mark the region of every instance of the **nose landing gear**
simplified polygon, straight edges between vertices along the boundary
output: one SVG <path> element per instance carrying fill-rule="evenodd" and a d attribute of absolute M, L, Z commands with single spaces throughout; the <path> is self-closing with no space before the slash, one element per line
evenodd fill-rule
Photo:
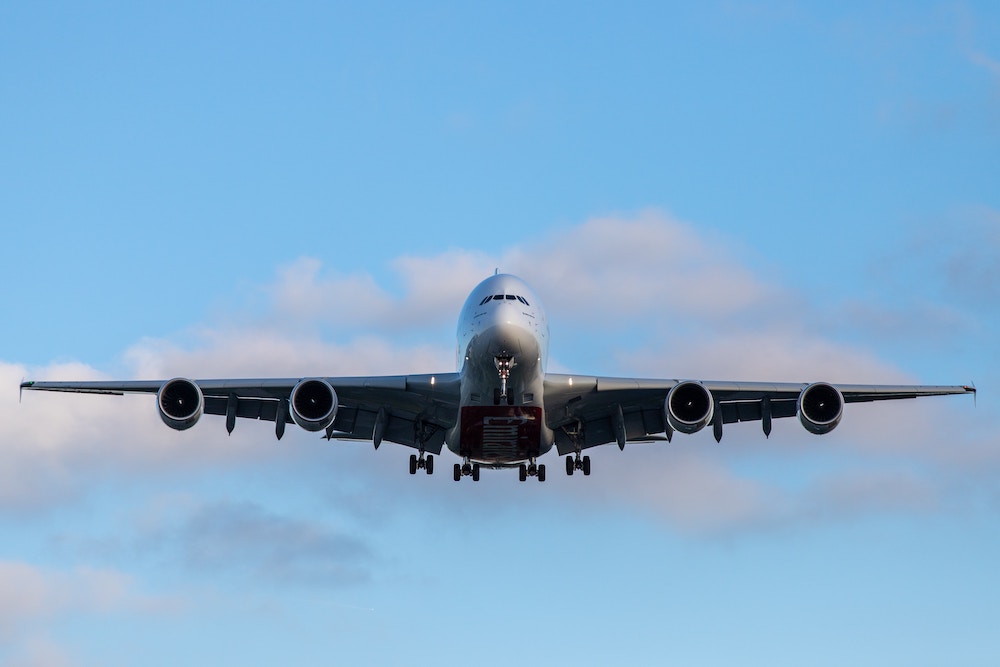
<path fill-rule="evenodd" d="M 498 372 L 501 385 L 494 395 L 494 404 L 499 405 L 504 402 L 509 405 L 513 405 L 513 396 L 508 396 L 507 385 L 510 375 L 511 369 L 517 365 L 512 355 L 505 352 L 498 355 L 493 359 Z"/>

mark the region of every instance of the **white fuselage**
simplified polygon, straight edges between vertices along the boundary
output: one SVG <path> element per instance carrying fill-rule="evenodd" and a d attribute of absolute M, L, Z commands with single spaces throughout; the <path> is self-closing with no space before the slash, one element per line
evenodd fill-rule
<path fill-rule="evenodd" d="M 543 384 L 549 337 L 548 325 L 542 305 L 534 291 L 519 278 L 504 273 L 487 278 L 473 290 L 463 307 L 458 326 L 458 369 L 461 375 L 460 415 L 457 426 L 448 433 L 447 446 L 456 454 L 490 465 L 511 465 L 540 455 L 552 448 L 553 432 L 545 426 L 543 410 Z M 509 369 L 508 373 L 501 372 L 505 363 Z"/>

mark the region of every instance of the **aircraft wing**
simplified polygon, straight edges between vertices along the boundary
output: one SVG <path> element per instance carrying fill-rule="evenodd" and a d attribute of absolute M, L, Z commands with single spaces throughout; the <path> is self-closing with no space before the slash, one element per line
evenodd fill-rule
<path fill-rule="evenodd" d="M 326 430 L 327 437 L 393 442 L 419 449 L 422 440 L 424 451 L 439 455 L 444 443 L 445 431 L 454 425 L 460 397 L 458 373 L 426 375 L 318 378 L 326 381 L 335 391 L 339 404 L 334 421 Z M 292 391 L 302 378 L 285 379 L 226 379 L 192 380 L 204 396 L 204 413 L 227 416 L 227 429 L 231 431 L 237 418 L 274 421 L 277 438 L 283 434 L 285 425 L 293 421 L 288 405 Z M 21 390 L 32 390 L 119 395 L 129 393 L 156 394 L 167 381 L 163 380 L 140 381 L 24 382 Z"/>
<path fill-rule="evenodd" d="M 669 393 L 679 384 L 699 384 L 710 393 L 714 407 L 709 424 L 713 429 L 717 440 L 721 439 L 723 424 L 747 421 L 762 421 L 765 434 L 770 434 L 771 419 L 797 416 L 800 395 L 808 388 L 816 386 L 804 383 L 722 382 L 683 383 L 678 380 L 595 377 L 546 374 L 545 379 L 545 408 L 548 426 L 556 432 L 556 446 L 561 455 L 603 444 L 616 443 L 623 448 L 626 442 L 669 438 L 672 431 L 665 414 L 665 404 Z M 826 384 L 840 392 L 844 403 L 851 403 L 933 396 L 974 393 L 976 388 L 967 386 L 942 386 Z"/>

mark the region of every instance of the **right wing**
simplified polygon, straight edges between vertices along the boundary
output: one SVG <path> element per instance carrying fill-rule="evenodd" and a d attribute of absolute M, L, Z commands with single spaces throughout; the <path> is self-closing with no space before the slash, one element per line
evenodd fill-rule
<path fill-rule="evenodd" d="M 975 387 L 961 386 L 875 385 L 744 382 L 694 382 L 671 379 L 646 379 L 576 376 L 546 373 L 544 390 L 548 425 L 555 431 L 557 449 L 561 455 L 603 444 L 616 443 L 623 449 L 626 442 L 669 438 L 673 433 L 666 417 L 666 402 L 672 389 L 682 384 L 696 393 L 707 391 L 703 421 L 693 420 L 690 432 L 711 426 L 717 440 L 721 439 L 723 424 L 748 421 L 761 421 L 765 435 L 770 433 L 772 419 L 799 416 L 800 398 L 807 389 L 833 389 L 828 392 L 832 409 L 835 402 L 852 403 L 974 393 Z M 840 410 L 834 410 L 829 420 L 808 428 L 815 433 L 824 433 L 833 429 L 840 420 Z"/>
<path fill-rule="evenodd" d="M 227 416 L 227 430 L 232 431 L 237 418 L 273 421 L 278 439 L 284 432 L 285 424 L 295 422 L 289 402 L 294 389 L 303 382 L 322 379 L 335 391 L 337 407 L 334 420 L 325 427 L 326 437 L 371 440 L 377 445 L 384 440 L 439 454 L 443 446 L 446 431 L 455 425 L 460 395 L 458 373 L 430 375 L 270 379 L 238 379 L 126 381 L 43 382 L 23 382 L 20 389 L 47 391 L 120 395 L 127 393 L 159 394 L 164 385 L 175 382 L 191 383 L 181 387 L 196 386 L 203 398 L 203 413 Z M 179 428 L 187 428 L 197 420 L 199 414 Z M 163 418 L 163 409 L 158 399 L 158 408 Z"/>

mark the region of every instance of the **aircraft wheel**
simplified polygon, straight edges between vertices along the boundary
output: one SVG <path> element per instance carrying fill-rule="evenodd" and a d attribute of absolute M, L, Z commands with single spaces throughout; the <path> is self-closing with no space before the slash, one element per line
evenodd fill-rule
<path fill-rule="evenodd" d="M 565 460 L 566 464 L 566 473 L 568 476 L 572 476 L 575 468 L 574 461 L 572 456 L 567 456 Z"/>
<path fill-rule="evenodd" d="M 540 464 L 537 468 L 537 477 L 539 482 L 545 482 L 545 464 Z"/>
<path fill-rule="evenodd" d="M 411 454 L 409 460 L 409 473 L 412 475 L 416 473 L 417 467 L 417 458 L 415 454 Z"/>
<path fill-rule="evenodd" d="M 472 475 L 473 481 L 478 482 L 480 479 L 480 464 L 474 464 L 472 470 Z"/>
<path fill-rule="evenodd" d="M 430 475 L 433 474 L 433 465 L 434 459 L 433 455 L 427 455 L 426 457 L 425 466 L 426 474 Z"/>
<path fill-rule="evenodd" d="M 526 481 L 527 477 L 527 467 L 524 463 L 519 466 L 519 480 L 522 482 Z"/>
<path fill-rule="evenodd" d="M 460 481 L 462 474 L 461 465 L 457 463 L 454 466 L 454 478 L 455 482 Z"/>
<path fill-rule="evenodd" d="M 584 456 L 582 462 L 583 472 L 585 476 L 589 476 L 591 472 L 591 461 L 589 456 Z"/>

